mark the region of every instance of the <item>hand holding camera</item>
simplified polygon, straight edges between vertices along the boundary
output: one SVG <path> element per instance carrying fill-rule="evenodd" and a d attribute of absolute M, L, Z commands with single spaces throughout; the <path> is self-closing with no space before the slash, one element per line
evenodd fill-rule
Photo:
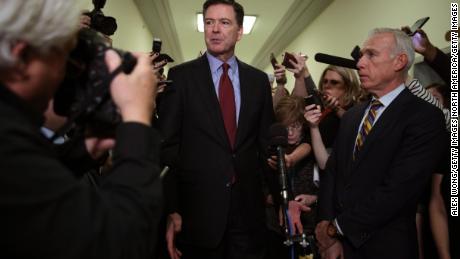
<path fill-rule="evenodd" d="M 110 90 L 114 103 L 119 109 L 123 122 L 137 122 L 150 125 L 153 111 L 155 107 L 156 87 L 159 80 L 155 73 L 152 73 L 150 59 L 147 54 L 134 54 L 137 58 L 137 64 L 133 71 L 129 75 L 121 73 L 116 76 L 111 83 Z M 112 50 L 107 50 L 105 57 L 106 63 L 111 73 L 115 69 L 121 64 L 121 60 L 118 54 Z"/>

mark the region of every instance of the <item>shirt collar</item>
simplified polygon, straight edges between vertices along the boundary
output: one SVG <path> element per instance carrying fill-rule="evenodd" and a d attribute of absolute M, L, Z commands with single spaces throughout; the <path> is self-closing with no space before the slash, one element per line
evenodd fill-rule
<path fill-rule="evenodd" d="M 206 54 L 208 61 L 210 65 L 211 73 L 216 73 L 219 68 L 221 67 L 224 62 L 223 62 L 217 58 L 207 52 L 206 53 Z M 237 67 L 237 61 L 235 56 L 233 55 L 232 57 L 228 59 L 226 63 L 229 64 L 231 70 L 234 71 Z"/>
<path fill-rule="evenodd" d="M 399 86 L 383 96 L 377 99 L 383 104 L 384 108 L 385 107 L 389 106 L 394 99 L 404 90 L 405 86 L 404 84 L 399 85 Z M 375 99 L 377 98 L 373 98 L 373 100 Z"/>

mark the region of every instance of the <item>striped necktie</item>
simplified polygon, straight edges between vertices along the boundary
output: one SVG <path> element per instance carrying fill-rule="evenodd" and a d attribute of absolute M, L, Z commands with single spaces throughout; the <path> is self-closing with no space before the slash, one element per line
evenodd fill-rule
<path fill-rule="evenodd" d="M 372 128 L 379 108 L 383 107 L 383 105 L 379 100 L 375 99 L 371 102 L 371 104 L 370 108 L 364 120 L 355 143 L 354 157 L 354 159 L 359 151 L 360 151 L 367 136 L 370 132 Z"/>

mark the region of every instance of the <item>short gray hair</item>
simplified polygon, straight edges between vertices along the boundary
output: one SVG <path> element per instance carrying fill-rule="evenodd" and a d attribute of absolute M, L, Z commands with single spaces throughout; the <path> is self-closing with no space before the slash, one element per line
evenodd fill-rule
<path fill-rule="evenodd" d="M 5 68 L 13 66 L 17 62 L 10 51 L 16 43 L 21 41 L 25 42 L 40 54 L 46 54 L 53 48 L 63 48 L 68 41 L 73 37 L 78 29 L 78 25 L 80 12 L 78 5 L 72 0 L 0 0 L 0 68 Z"/>
<path fill-rule="evenodd" d="M 385 33 L 389 33 L 393 35 L 395 40 L 395 46 L 392 51 L 392 54 L 396 56 L 397 55 L 401 53 L 403 53 L 407 55 L 408 61 L 405 68 L 404 69 L 405 74 L 407 74 L 413 63 L 415 54 L 411 39 L 408 35 L 401 30 L 397 29 L 387 28 L 376 28 L 369 33 L 369 37 L 373 36 L 377 34 Z"/>

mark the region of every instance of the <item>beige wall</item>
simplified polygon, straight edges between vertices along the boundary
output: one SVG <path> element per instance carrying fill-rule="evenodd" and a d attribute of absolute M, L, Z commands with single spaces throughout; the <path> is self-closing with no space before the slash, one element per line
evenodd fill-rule
<path fill-rule="evenodd" d="M 320 63 L 314 62 L 314 55 L 318 52 L 350 58 L 350 53 L 355 45 L 362 45 L 362 42 L 366 39 L 368 31 L 376 27 L 387 27 L 398 28 L 402 25 L 411 25 L 418 19 L 429 15 L 430 19 L 423 28 L 428 34 L 430 39 L 433 44 L 442 48 L 446 47 L 450 44 L 444 40 L 444 34 L 450 27 L 450 1 L 444 0 L 403 0 L 334 0 L 323 12 L 317 19 L 300 34 L 298 38 L 291 43 L 285 50 L 289 52 L 300 52 L 305 53 L 310 57 L 307 64 L 316 84 L 322 72 L 327 65 Z M 288 72 L 288 88 L 292 90 L 293 80 L 292 74 Z M 272 74 L 272 68 L 268 66 L 265 71 Z M 277 58 L 281 61 L 281 56 Z"/>
<path fill-rule="evenodd" d="M 153 35 L 148 29 L 133 0 L 108 0 L 105 6 L 102 10 L 105 15 L 114 17 L 117 21 L 118 29 L 112 37 L 113 41 L 113 47 L 118 48 L 134 51 L 150 52 L 152 45 Z M 82 0 L 82 8 L 89 10 L 93 9 L 92 0 Z"/>

